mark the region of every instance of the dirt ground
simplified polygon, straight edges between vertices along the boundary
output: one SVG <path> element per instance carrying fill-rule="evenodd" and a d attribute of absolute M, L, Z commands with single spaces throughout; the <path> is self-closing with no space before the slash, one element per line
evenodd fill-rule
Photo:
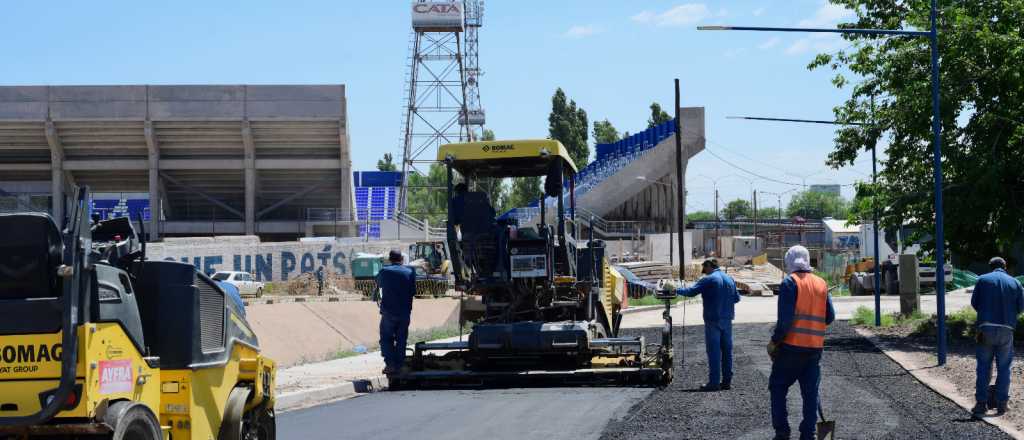
<path fill-rule="evenodd" d="M 975 345 L 967 338 L 953 338 L 948 347 L 946 366 L 937 367 L 936 349 L 934 337 L 920 336 L 911 336 L 913 329 L 906 326 L 894 326 L 888 328 L 878 329 L 871 327 L 865 328 L 877 335 L 887 348 L 892 348 L 907 353 L 924 365 L 931 365 L 930 373 L 940 375 L 956 387 L 958 394 L 969 398 L 974 401 L 976 370 Z M 1009 411 L 1003 417 L 1012 422 L 1016 429 L 1024 431 L 1024 341 L 1016 340 L 1015 345 L 1015 358 L 1012 366 Z M 996 381 L 996 375 L 993 364 L 992 384 Z"/>

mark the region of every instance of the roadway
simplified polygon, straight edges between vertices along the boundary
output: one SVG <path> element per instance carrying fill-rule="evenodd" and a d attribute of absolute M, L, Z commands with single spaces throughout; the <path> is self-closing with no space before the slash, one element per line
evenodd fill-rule
<path fill-rule="evenodd" d="M 278 431 L 282 439 L 406 439 L 415 438 L 450 439 L 485 438 L 489 440 L 514 439 L 518 440 L 559 438 L 598 439 L 617 420 L 636 416 L 629 411 L 636 405 L 643 407 L 646 401 L 660 398 L 649 388 L 542 388 L 534 389 L 382 392 L 281 414 L 278 419 Z M 763 346 L 767 325 L 775 319 L 775 298 L 744 297 L 737 310 L 737 323 L 753 324 L 758 331 L 737 334 L 737 346 L 744 345 L 738 339 L 745 338 L 754 345 Z M 700 304 L 689 304 L 685 310 L 680 305 L 673 309 L 678 335 L 686 334 L 688 356 L 698 359 L 702 349 L 695 346 L 702 340 Z M 625 315 L 623 326 L 633 332 L 659 325 L 661 321 L 659 309 Z M 848 319 L 859 305 L 873 306 L 872 297 L 838 298 L 836 304 L 839 319 Z M 704 376 L 706 367 L 697 367 L 695 372 L 683 373 L 677 369 L 677 381 L 695 382 Z M 955 311 L 969 303 L 967 294 L 949 296 L 948 310 Z M 898 298 L 884 298 L 883 310 L 897 310 Z M 934 311 L 934 300 L 924 296 L 921 305 L 925 312 Z M 683 352 L 682 338 L 676 337 L 677 352 Z M 918 392 L 927 392 L 923 385 L 917 384 Z M 685 314 L 686 329 L 679 328 Z M 870 395 L 872 399 L 896 397 Z M 758 368 L 758 376 L 763 375 L 764 368 Z"/>

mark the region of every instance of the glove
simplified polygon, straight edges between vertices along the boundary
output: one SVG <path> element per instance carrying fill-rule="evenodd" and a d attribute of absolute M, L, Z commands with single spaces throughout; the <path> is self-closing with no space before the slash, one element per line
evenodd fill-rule
<path fill-rule="evenodd" d="M 767 345 L 766 349 L 769 356 L 772 360 L 773 362 L 776 358 L 778 353 L 778 344 L 774 342 L 769 342 Z"/>
<path fill-rule="evenodd" d="M 661 285 L 661 289 L 663 290 L 670 291 L 674 293 L 678 288 L 679 287 L 674 280 L 663 280 Z"/>

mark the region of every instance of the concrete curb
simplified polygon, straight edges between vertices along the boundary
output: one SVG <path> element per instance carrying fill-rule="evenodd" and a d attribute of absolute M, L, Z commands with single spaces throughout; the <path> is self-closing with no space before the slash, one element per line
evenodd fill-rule
<path fill-rule="evenodd" d="M 903 352 L 889 349 L 874 333 L 868 330 L 854 327 L 854 329 L 858 334 L 866 339 L 920 382 L 935 392 L 956 404 L 969 412 L 974 404 L 973 397 L 960 394 L 955 385 L 937 374 L 933 374 L 928 370 L 933 365 L 921 365 Z M 984 417 L 982 420 L 989 424 L 994 426 L 1017 440 L 1024 440 L 1024 433 L 1016 429 L 1010 421 L 997 417 Z"/>
<path fill-rule="evenodd" d="M 339 400 L 347 399 L 362 394 L 371 393 L 387 389 L 388 383 L 386 376 L 379 375 L 364 379 L 336 384 L 314 389 L 304 390 L 283 394 L 277 397 L 274 409 L 278 412 L 288 412 Z"/>

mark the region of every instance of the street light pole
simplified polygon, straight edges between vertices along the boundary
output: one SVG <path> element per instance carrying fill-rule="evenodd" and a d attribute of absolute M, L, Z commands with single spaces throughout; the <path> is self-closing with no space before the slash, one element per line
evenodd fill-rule
<path fill-rule="evenodd" d="M 945 365 L 947 356 L 946 314 L 945 299 L 945 277 L 944 273 L 945 257 L 944 218 L 942 189 L 943 185 L 942 166 L 942 136 L 940 98 L 940 66 L 938 40 L 937 17 L 938 9 L 937 0 L 930 0 L 930 31 L 917 31 L 870 29 L 808 28 L 717 26 L 699 26 L 697 30 L 726 30 L 759 31 L 826 33 L 870 35 L 882 35 L 924 37 L 929 38 L 931 61 L 931 84 L 933 148 L 933 166 L 935 201 L 935 231 L 936 269 L 937 325 L 937 351 L 938 365 Z"/>

